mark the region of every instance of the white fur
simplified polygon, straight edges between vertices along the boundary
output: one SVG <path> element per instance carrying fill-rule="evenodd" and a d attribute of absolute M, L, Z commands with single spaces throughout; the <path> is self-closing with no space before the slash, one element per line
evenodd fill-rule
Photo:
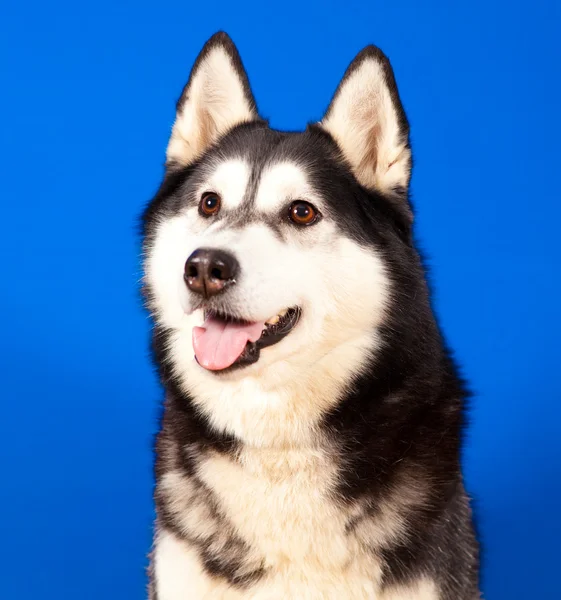
<path fill-rule="evenodd" d="M 413 513 L 426 505 L 429 500 L 429 487 L 426 479 L 416 478 L 397 472 L 392 489 L 387 490 L 384 498 L 376 503 L 376 512 L 377 518 L 360 519 L 372 506 L 368 504 L 368 499 L 358 501 L 349 511 L 348 515 L 350 519 L 359 518 L 353 528 L 354 534 L 362 543 L 374 549 L 387 547 L 407 540 L 408 531 L 407 526 L 407 519 Z"/>
<path fill-rule="evenodd" d="M 397 586 L 389 589 L 381 596 L 380 600 L 439 600 L 440 596 L 433 580 L 423 576 L 423 578 L 411 584 L 401 586 Z"/>
<path fill-rule="evenodd" d="M 257 209 L 267 212 L 278 212 L 278 210 L 289 205 L 293 200 L 304 200 L 315 204 L 317 201 L 317 195 L 308 182 L 305 174 L 299 166 L 289 162 L 275 164 L 271 166 L 262 173 L 258 190 L 256 196 L 255 201 Z"/>
<path fill-rule="evenodd" d="M 397 113 L 388 88 L 383 68 L 376 58 L 367 56 L 342 84 L 326 116 L 321 124 L 336 140 L 358 179 L 365 187 L 378 189 L 384 192 L 390 192 L 397 186 L 406 188 L 409 182 L 411 166 L 411 152 L 407 147 L 400 130 Z"/>
<path fill-rule="evenodd" d="M 184 267 L 189 251 L 189 241 L 185 231 L 187 220 L 186 215 L 181 215 L 170 219 L 162 220 L 158 226 L 156 242 L 146 249 L 144 267 L 145 274 L 144 279 L 154 293 L 150 308 L 152 312 L 163 326 L 173 328 L 180 328 L 186 317 L 185 311 L 187 294 L 183 277 Z"/>
<path fill-rule="evenodd" d="M 154 576 L 157 582 L 157 600 L 203 600 L 212 588 L 210 580 L 206 577 L 199 562 L 196 552 L 170 533 L 161 531 L 156 538 L 153 559 Z"/>
<path fill-rule="evenodd" d="M 204 192 L 216 192 L 221 198 L 222 202 L 221 204 L 222 210 L 233 211 L 238 208 L 244 199 L 250 175 L 250 170 L 249 166 L 245 161 L 239 160 L 230 160 L 218 163 L 217 167 L 201 188 L 198 195 L 200 198 Z"/>
<path fill-rule="evenodd" d="M 238 75 L 227 52 L 221 45 L 213 47 L 193 74 L 188 94 L 178 112 L 167 150 L 167 161 L 186 165 L 192 162 L 207 148 L 233 127 L 244 122 L 254 120 L 257 116 L 248 101 Z"/>
<path fill-rule="evenodd" d="M 380 565 L 366 563 L 359 565 L 349 563 L 344 570 L 344 577 L 341 577 L 340 569 L 328 572 L 317 570 L 313 565 L 309 572 L 304 564 L 301 569 L 287 562 L 284 569 L 261 581 L 247 590 L 241 591 L 232 588 L 219 579 L 211 579 L 205 573 L 195 552 L 169 532 L 160 532 L 157 538 L 154 555 L 155 576 L 158 583 L 158 600 L 440 600 L 436 586 L 432 580 L 426 577 L 412 583 L 387 589 L 383 593 L 379 591 Z"/>

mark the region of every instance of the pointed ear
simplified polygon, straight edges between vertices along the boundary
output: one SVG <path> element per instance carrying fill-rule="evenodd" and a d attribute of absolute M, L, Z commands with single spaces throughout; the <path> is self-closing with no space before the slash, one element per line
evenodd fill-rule
<path fill-rule="evenodd" d="M 406 197 L 411 173 L 411 153 L 409 143 L 409 126 L 398 93 L 392 68 L 386 56 L 376 47 L 370 45 L 358 54 L 347 70 L 320 125 L 335 139 L 358 181 L 365 187 L 398 196 Z"/>
<path fill-rule="evenodd" d="M 220 31 L 208 40 L 198 57 L 191 72 L 190 77 L 177 104 L 177 112 L 166 154 L 168 166 L 179 165 L 184 166 L 190 164 L 222 136 L 238 124 L 259 119 L 256 104 L 250 89 L 249 82 L 236 47 L 226 33 Z"/>

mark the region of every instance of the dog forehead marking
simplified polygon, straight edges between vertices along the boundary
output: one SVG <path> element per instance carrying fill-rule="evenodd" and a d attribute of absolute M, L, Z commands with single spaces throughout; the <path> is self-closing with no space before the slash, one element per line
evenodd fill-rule
<path fill-rule="evenodd" d="M 225 208 L 229 210 L 238 208 L 243 203 L 250 178 L 251 172 L 248 164 L 243 159 L 229 159 L 224 161 L 218 162 L 214 170 L 202 186 L 200 194 L 207 192 L 214 192 L 220 195 Z"/>
<path fill-rule="evenodd" d="M 300 166 L 291 162 L 280 162 L 267 167 L 262 173 L 256 195 L 255 202 L 256 209 L 268 212 L 277 210 L 290 201 L 299 199 L 306 200 L 311 200 L 315 195 L 304 169 Z"/>

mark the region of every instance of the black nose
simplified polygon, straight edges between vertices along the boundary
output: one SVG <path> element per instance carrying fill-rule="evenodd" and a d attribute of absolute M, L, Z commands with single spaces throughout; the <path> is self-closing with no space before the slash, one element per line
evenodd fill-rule
<path fill-rule="evenodd" d="M 236 259 L 231 255 L 226 252 L 215 249 L 206 249 L 202 248 L 194 251 L 188 259 L 185 265 L 184 278 L 189 289 L 194 292 L 202 295 L 206 298 L 221 293 L 228 286 L 234 283 L 239 269 L 239 265 Z"/>

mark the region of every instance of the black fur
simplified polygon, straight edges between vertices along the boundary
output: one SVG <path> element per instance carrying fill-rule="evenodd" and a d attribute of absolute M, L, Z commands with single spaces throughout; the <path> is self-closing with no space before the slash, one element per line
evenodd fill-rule
<path fill-rule="evenodd" d="M 369 370 L 352 384 L 342 402 L 324 418 L 322 426 L 335 447 L 341 448 L 342 467 L 336 500 L 345 506 L 366 498 L 366 511 L 348 523 L 349 536 L 364 518 L 374 515 L 390 492 L 405 477 L 426 482 L 429 487 L 428 501 L 409 512 L 407 519 L 407 539 L 378 550 L 384 562 L 384 586 L 411 581 L 424 574 L 431 574 L 440 586 L 441 600 L 474 600 L 478 593 L 478 547 L 473 530 L 470 506 L 462 481 L 460 458 L 465 405 L 468 394 L 434 316 L 424 267 L 414 243 L 408 191 L 400 189 L 388 196 L 359 185 L 332 137 L 319 126 L 309 126 L 305 132 L 287 133 L 271 130 L 263 121 L 238 126 L 189 167 L 169 169 L 158 192 L 143 216 L 143 234 L 148 244 L 153 236 L 156 219 L 198 201 L 193 190 L 215 152 L 224 157 L 245 157 L 254 168 L 254 188 L 265 165 L 285 159 L 303 166 L 328 206 L 328 218 L 335 220 L 343 233 L 363 245 L 375 247 L 384 260 L 394 290 L 390 310 L 381 333 L 384 341 Z M 209 539 L 193 540 L 209 573 L 224 578 L 239 587 L 250 585 L 265 574 L 261 564 L 249 570 L 243 560 L 251 550 L 234 532 L 214 500 L 211 491 L 198 481 L 195 471 L 197 457 L 211 450 L 234 458 L 242 442 L 232 437 L 215 432 L 202 414 L 198 413 L 171 371 L 166 348 L 170 332 L 156 326 L 153 341 L 154 355 L 167 396 L 164 419 L 157 446 L 156 478 L 158 482 L 172 463 L 200 486 L 200 492 L 221 531 L 228 535 L 221 554 L 208 552 Z M 374 56 L 382 62 L 404 139 L 408 139 L 409 128 L 388 59 L 376 47 L 365 48 L 348 70 L 346 78 L 364 59 Z M 241 62 L 233 44 L 222 34 L 213 38 L 201 56 L 214 44 L 224 44 L 232 58 L 247 95 L 255 106 Z M 166 503 L 166 496 L 156 492 L 159 525 L 183 535 Z M 228 227 L 244 225 L 254 217 L 251 193 L 236 215 L 221 214 Z M 281 214 L 269 224 L 281 238 L 290 225 Z M 179 102 L 188 94 L 188 84 Z"/>

